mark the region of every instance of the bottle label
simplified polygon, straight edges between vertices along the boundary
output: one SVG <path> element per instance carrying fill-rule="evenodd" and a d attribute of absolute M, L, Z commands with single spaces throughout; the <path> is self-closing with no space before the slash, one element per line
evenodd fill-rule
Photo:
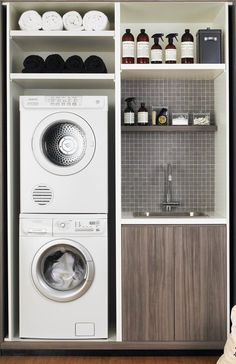
<path fill-rule="evenodd" d="M 165 57 L 166 61 L 176 61 L 176 49 L 166 49 L 165 52 Z"/>
<path fill-rule="evenodd" d="M 123 56 L 121 57 L 129 57 L 134 58 L 134 42 L 132 41 L 123 41 L 122 44 L 122 54 Z"/>
<path fill-rule="evenodd" d="M 149 58 L 149 42 L 141 41 L 142 42 L 137 42 L 137 58 Z"/>
<path fill-rule="evenodd" d="M 128 112 L 124 113 L 124 124 L 127 125 L 133 125 L 135 122 L 135 114 L 131 112 Z"/>
<path fill-rule="evenodd" d="M 167 119 L 165 115 L 160 115 L 162 116 L 159 116 L 158 120 L 159 124 L 163 125 L 167 123 Z"/>
<path fill-rule="evenodd" d="M 141 112 L 138 112 L 138 124 L 147 124 L 148 122 L 148 112 L 142 111 L 144 112 L 139 111 Z"/>
<path fill-rule="evenodd" d="M 193 42 L 189 41 L 187 42 L 182 42 L 181 45 L 181 58 L 194 58 L 194 51 Z"/>
<path fill-rule="evenodd" d="M 155 49 L 151 50 L 151 62 L 162 62 L 162 50 L 160 49 Z"/>

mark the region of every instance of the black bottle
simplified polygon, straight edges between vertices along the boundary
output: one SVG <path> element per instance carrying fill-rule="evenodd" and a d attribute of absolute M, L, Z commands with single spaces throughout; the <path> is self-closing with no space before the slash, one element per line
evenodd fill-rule
<path fill-rule="evenodd" d="M 161 125 L 162 126 L 167 125 L 168 119 L 168 112 L 167 108 L 162 108 L 157 117 L 157 125 Z"/>
<path fill-rule="evenodd" d="M 126 98 L 125 101 L 127 104 L 127 105 L 124 111 L 124 125 L 130 125 L 128 126 L 135 125 L 135 112 L 134 112 L 132 103 L 135 102 L 135 98 L 133 97 L 128 97 L 130 98 Z"/>

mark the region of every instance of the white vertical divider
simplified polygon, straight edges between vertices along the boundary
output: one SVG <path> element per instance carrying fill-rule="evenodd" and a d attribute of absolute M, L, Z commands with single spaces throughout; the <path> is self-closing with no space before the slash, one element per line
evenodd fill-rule
<path fill-rule="evenodd" d="M 230 222 L 229 218 L 230 210 L 230 196 L 229 192 L 230 184 L 230 162 L 229 157 L 230 159 L 229 130 L 229 124 L 230 120 L 229 115 L 229 59 L 229 22 L 229 8 L 230 4 L 225 2 L 224 6 L 225 10 L 224 17 L 225 33 L 224 42 L 225 64 L 226 69 L 225 82 L 225 107 L 226 137 L 225 135 L 226 141 L 226 148 L 225 152 L 226 156 L 226 206 L 227 228 L 227 287 L 227 333 L 231 332 L 230 331 L 230 272 Z"/>
<path fill-rule="evenodd" d="M 120 41 L 120 3 L 115 3 L 115 156 L 115 165 L 116 195 L 116 315 L 116 333 L 117 341 L 122 341 L 122 283 L 121 260 L 121 77 L 120 62 L 121 58 Z"/>
<path fill-rule="evenodd" d="M 12 137 L 11 108 L 11 92 L 10 79 L 11 65 L 10 36 L 11 21 L 10 16 L 10 4 L 6 2 L 6 17 L 7 15 L 6 24 L 6 38 L 7 60 L 6 64 L 7 76 L 7 221 L 8 219 L 7 228 L 7 233 L 8 265 L 8 330 L 8 339 L 12 341 L 14 334 L 14 328 L 13 307 L 14 303 L 13 280 L 14 279 L 12 269 L 13 257 L 14 253 L 13 248 L 13 233 L 12 229 L 13 213 L 12 209 L 13 205 L 12 196 L 13 198 L 12 172 L 13 168 L 12 161 Z"/>

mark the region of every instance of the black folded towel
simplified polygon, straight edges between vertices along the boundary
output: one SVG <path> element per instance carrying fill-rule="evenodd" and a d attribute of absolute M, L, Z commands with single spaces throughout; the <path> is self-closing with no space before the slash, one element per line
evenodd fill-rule
<path fill-rule="evenodd" d="M 56 54 L 52 54 L 47 57 L 45 61 L 45 67 L 44 72 L 47 73 L 63 73 L 65 70 L 65 63 L 63 59 L 60 55 Z"/>
<path fill-rule="evenodd" d="M 68 73 L 84 73 L 85 71 L 84 63 L 81 57 L 76 55 L 73 55 L 66 60 L 65 65 L 65 72 Z"/>
<path fill-rule="evenodd" d="M 24 73 L 39 73 L 44 72 L 45 63 L 43 58 L 37 55 L 31 55 L 27 57 L 26 57 L 23 63 L 23 64 L 25 68 L 21 71 Z"/>
<path fill-rule="evenodd" d="M 107 73 L 107 69 L 104 62 L 103 61 L 100 57 L 93 55 L 91 56 L 90 56 L 86 59 L 84 65 L 85 63 L 85 72 L 88 73 Z"/>

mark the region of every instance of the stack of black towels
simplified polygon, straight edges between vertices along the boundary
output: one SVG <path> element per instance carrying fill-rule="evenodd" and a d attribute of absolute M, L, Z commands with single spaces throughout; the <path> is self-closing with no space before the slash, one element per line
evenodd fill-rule
<path fill-rule="evenodd" d="M 45 60 L 41 57 L 37 55 L 31 55 L 26 58 L 23 63 L 24 67 L 22 71 L 24 73 L 107 73 L 107 69 L 105 64 L 101 58 L 97 56 L 93 55 L 89 56 L 84 62 L 80 56 L 76 55 L 70 56 L 66 61 L 58 54 L 50 54 Z"/>

